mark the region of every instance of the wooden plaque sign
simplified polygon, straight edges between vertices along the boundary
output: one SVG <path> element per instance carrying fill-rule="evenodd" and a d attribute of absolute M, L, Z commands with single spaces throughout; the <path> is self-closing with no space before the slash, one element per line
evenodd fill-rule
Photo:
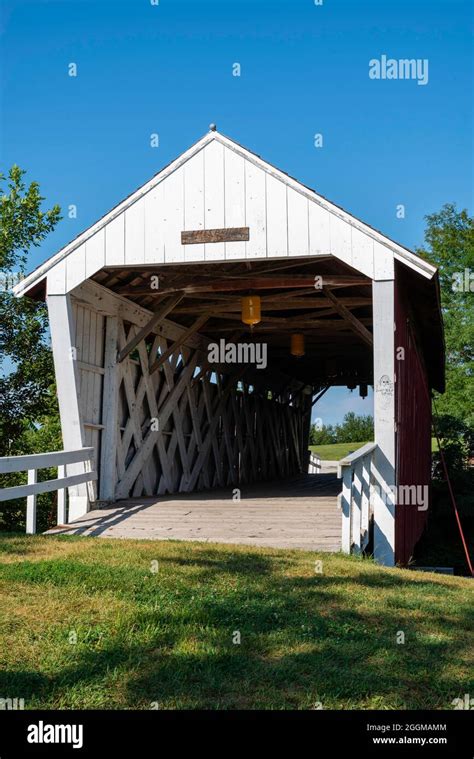
<path fill-rule="evenodd" d="M 249 227 L 243 227 L 239 228 L 226 228 L 189 231 L 182 231 L 181 236 L 181 241 L 182 245 L 209 243 L 221 242 L 244 241 L 249 241 Z"/>

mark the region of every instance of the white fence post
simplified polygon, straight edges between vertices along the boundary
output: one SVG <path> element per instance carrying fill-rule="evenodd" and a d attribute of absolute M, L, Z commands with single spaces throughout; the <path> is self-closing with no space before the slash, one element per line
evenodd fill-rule
<path fill-rule="evenodd" d="M 67 523 L 66 510 L 66 488 L 62 488 L 57 491 L 57 525 L 63 525 Z M 66 475 L 66 469 L 65 465 L 58 465 L 58 479 L 63 479 Z"/>
<path fill-rule="evenodd" d="M 58 491 L 58 524 L 66 524 L 66 497 L 65 488 L 71 488 L 78 485 L 87 484 L 93 493 L 98 476 L 91 463 L 94 459 L 94 447 L 85 447 L 77 450 L 50 452 L 36 454 L 5 457 L 0 458 L 0 474 L 7 474 L 17 472 L 28 471 L 28 477 L 27 484 L 19 485 L 0 489 L 0 502 L 27 497 L 26 534 L 36 534 L 36 498 L 37 494 Z M 57 467 L 58 475 L 56 479 L 37 481 L 37 470 L 50 467 Z M 79 468 L 79 463 L 84 471 L 66 476 L 67 467 L 74 465 L 75 470 Z"/>
<path fill-rule="evenodd" d="M 348 553 L 361 553 L 366 547 L 369 541 L 370 505 L 370 486 L 372 473 L 373 457 L 377 447 L 375 443 L 368 443 L 338 462 L 338 477 L 342 479 L 342 491 L 339 497 L 339 501 L 342 512 L 342 534 L 341 547 L 343 552 Z"/>
<path fill-rule="evenodd" d="M 344 553 L 350 553 L 351 547 L 351 507 L 352 491 L 352 471 L 350 467 L 344 467 L 342 474 L 343 483 L 341 497 L 342 525 L 341 548 Z"/>
<path fill-rule="evenodd" d="M 26 534 L 36 534 L 36 494 L 27 495 L 26 529 Z M 27 482 L 29 486 L 37 483 L 37 469 L 28 469 L 28 478 Z"/>
<path fill-rule="evenodd" d="M 365 549 L 369 541 L 370 509 L 370 497 L 371 457 L 367 456 L 362 459 L 362 494 L 361 517 L 361 550 Z"/>
<path fill-rule="evenodd" d="M 319 455 L 312 452 L 310 454 L 308 465 L 308 474 L 317 474 L 321 468 L 321 459 Z"/>
<path fill-rule="evenodd" d="M 362 460 L 357 460 L 354 465 L 352 490 L 353 494 L 352 503 L 352 531 L 352 544 L 354 553 L 359 554 L 361 551 L 361 530 L 362 494 Z"/>

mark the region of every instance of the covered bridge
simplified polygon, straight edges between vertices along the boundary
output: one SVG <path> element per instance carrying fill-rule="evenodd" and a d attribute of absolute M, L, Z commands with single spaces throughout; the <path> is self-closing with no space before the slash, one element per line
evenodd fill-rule
<path fill-rule="evenodd" d="M 69 481 L 69 513 L 62 521 L 93 524 L 96 508 L 120 503 L 122 520 L 139 504 L 170 503 L 169 495 L 179 493 L 180 503 L 202 491 L 210 501 L 214 489 L 227 492 L 234 509 L 244 508 L 246 490 L 257 483 L 266 499 L 265 519 L 272 522 L 272 498 L 285 483 L 304 482 L 306 508 L 321 490 L 325 475 L 312 475 L 315 490 L 307 483 L 309 462 L 308 439 L 313 404 L 330 385 L 358 388 L 363 396 L 374 386 L 375 441 L 338 464 L 343 488 L 338 501 L 329 487 L 325 503 L 336 522 L 342 550 L 373 550 L 377 560 L 387 565 L 408 561 L 427 517 L 426 500 L 419 495 L 430 480 L 431 424 L 431 390 L 444 391 L 444 350 L 436 268 L 212 128 L 204 137 L 16 286 L 16 295 L 47 300 L 65 452 L 94 448 L 90 465 L 72 454 L 64 460 Z M 98 474 L 95 481 L 85 482 L 84 467 Z M 242 503 L 234 495 L 241 489 Z"/>

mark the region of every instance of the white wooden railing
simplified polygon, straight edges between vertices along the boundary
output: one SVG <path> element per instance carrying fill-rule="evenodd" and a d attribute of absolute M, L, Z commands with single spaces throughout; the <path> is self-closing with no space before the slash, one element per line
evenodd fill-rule
<path fill-rule="evenodd" d="M 36 497 L 39 493 L 58 491 L 57 510 L 57 524 L 63 524 L 67 523 L 66 506 L 66 489 L 84 483 L 91 483 L 97 479 L 97 472 L 92 470 L 92 462 L 94 454 L 94 447 L 89 447 L 77 450 L 67 451 L 48 452 L 39 454 L 15 456 L 0 458 L 0 474 L 28 471 L 27 484 L 0 489 L 0 502 L 25 497 L 27 501 L 26 530 L 28 534 L 36 534 Z M 37 471 L 42 468 L 57 467 L 59 478 L 37 482 Z M 66 469 L 68 465 L 80 463 L 84 462 L 84 471 L 67 476 Z"/>
<path fill-rule="evenodd" d="M 342 513 L 342 551 L 346 553 L 361 553 L 366 547 L 369 541 L 369 528 L 372 515 L 371 494 L 371 486 L 373 482 L 373 461 L 374 453 L 377 447 L 376 443 L 370 442 L 338 462 L 338 477 L 342 479 L 342 491 L 339 497 L 339 503 Z"/>
<path fill-rule="evenodd" d="M 319 455 L 312 452 L 310 454 L 308 466 L 308 474 L 315 474 L 320 473 L 321 467 L 321 459 Z"/>

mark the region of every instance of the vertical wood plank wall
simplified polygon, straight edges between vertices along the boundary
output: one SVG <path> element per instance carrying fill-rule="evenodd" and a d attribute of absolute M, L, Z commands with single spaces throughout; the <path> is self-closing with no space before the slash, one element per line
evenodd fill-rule
<path fill-rule="evenodd" d="M 420 358 L 421 354 L 416 348 L 416 326 L 410 314 L 405 290 L 401 286 L 399 278 L 396 278 L 395 299 L 395 356 L 399 347 L 404 348 L 405 360 L 396 360 L 396 456 L 397 486 L 429 486 L 431 478 L 431 404 L 425 370 Z M 417 505 L 396 505 L 395 538 L 395 556 L 397 563 L 406 564 L 409 560 L 426 524 L 428 511 L 419 510 Z"/>
<path fill-rule="evenodd" d="M 93 446 L 95 450 L 94 466 L 99 467 L 102 417 L 102 397 L 104 366 L 104 345 L 105 317 L 92 309 L 73 302 L 73 311 L 75 330 L 75 344 L 79 383 L 79 407 L 83 429 L 84 441 L 85 446 Z"/>

